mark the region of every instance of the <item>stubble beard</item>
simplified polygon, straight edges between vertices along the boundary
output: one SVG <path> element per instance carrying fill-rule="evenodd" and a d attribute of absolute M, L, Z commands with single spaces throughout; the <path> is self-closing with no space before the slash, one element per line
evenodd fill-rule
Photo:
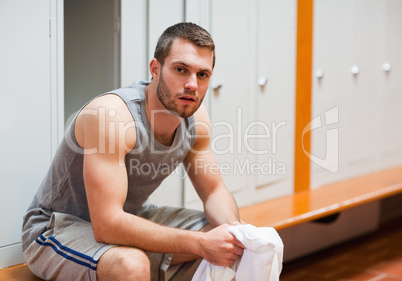
<path fill-rule="evenodd" d="M 199 101 L 199 98 L 194 95 L 196 94 L 192 91 L 186 91 L 182 94 L 194 96 L 196 104 L 192 109 L 189 105 L 183 105 L 182 110 L 176 103 L 174 97 L 170 90 L 168 88 L 163 78 L 162 70 L 158 82 L 156 94 L 158 99 L 161 103 L 167 110 L 173 114 L 178 117 L 185 118 L 191 117 L 199 107 L 202 101 L 203 100 Z"/>

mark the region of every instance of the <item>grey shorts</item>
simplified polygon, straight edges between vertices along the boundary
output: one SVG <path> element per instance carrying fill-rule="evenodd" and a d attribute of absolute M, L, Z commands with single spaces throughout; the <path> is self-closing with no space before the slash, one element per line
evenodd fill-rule
<path fill-rule="evenodd" d="M 117 245 L 109 245 L 97 242 L 94 238 L 92 227 L 90 223 L 77 217 L 71 215 L 59 213 L 53 213 L 51 220 L 46 231 L 39 237 L 24 251 L 24 255 L 27 265 L 34 274 L 43 279 L 48 280 L 76 281 L 81 280 L 89 280 L 93 281 L 97 280 L 96 275 L 96 270 L 98 262 L 103 253 Z M 154 205 L 145 205 L 136 212 L 136 215 L 160 224 L 172 227 L 197 231 L 204 227 L 207 223 L 205 218 L 203 212 L 181 208 L 165 207 L 157 207 Z M 170 267 L 170 262 L 173 254 L 147 253 L 151 263 L 151 269 L 152 281 L 179 280 L 184 280 L 192 276 L 192 271 L 196 270 L 197 261 L 193 261 L 180 265 Z"/>

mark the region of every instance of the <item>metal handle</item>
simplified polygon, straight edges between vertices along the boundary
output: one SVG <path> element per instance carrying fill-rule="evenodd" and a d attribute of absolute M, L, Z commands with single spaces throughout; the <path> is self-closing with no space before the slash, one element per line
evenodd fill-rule
<path fill-rule="evenodd" d="M 262 87 L 266 85 L 268 81 L 268 78 L 266 77 L 259 77 L 257 83 L 258 85 Z"/>
<path fill-rule="evenodd" d="M 384 62 L 382 67 L 385 72 L 389 72 L 392 68 L 392 66 L 390 62 L 386 61 Z"/>
<path fill-rule="evenodd" d="M 212 83 L 212 89 L 216 91 L 217 90 L 218 90 L 223 87 L 223 84 L 221 83 Z"/>
<path fill-rule="evenodd" d="M 316 77 L 320 79 L 323 78 L 325 73 L 324 72 L 322 68 L 318 68 L 315 73 Z"/>
<path fill-rule="evenodd" d="M 357 64 L 353 64 L 355 65 L 352 65 L 351 70 L 351 72 L 355 75 L 359 74 L 360 70 L 359 66 Z"/>

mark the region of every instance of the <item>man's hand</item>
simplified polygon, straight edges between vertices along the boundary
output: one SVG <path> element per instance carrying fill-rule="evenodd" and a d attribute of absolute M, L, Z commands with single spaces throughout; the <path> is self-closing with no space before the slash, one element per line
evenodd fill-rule
<path fill-rule="evenodd" d="M 211 230 L 205 234 L 204 239 L 200 240 L 202 254 L 200 255 L 209 262 L 215 265 L 222 266 L 230 266 L 234 264 L 236 260 L 240 258 L 243 254 L 244 246 L 231 234 L 227 230 L 231 225 L 224 224 Z"/>

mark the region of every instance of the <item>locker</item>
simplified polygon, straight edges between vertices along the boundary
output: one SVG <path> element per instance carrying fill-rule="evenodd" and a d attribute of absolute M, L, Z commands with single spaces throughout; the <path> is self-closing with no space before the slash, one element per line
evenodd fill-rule
<path fill-rule="evenodd" d="M 0 268 L 23 262 L 21 247 L 21 236 L 22 218 L 47 170 L 52 156 L 52 126 L 50 118 L 52 113 L 50 100 L 55 97 L 51 95 L 51 75 L 50 70 L 51 62 L 50 37 L 50 24 L 55 24 L 55 21 L 49 22 L 50 4 L 48 0 L 32 1 L 21 0 L 17 1 L 1 1 L 0 8 L 1 13 L 0 20 L 1 24 L 0 33 L 3 42 L 0 54 L 2 83 L 0 89 L 3 94 L 2 99 L 3 108 L 0 114 L 1 130 L 2 137 L 0 142 L 1 150 L 1 166 L 0 173 L 2 178 L 0 202 L 1 209 L 0 216 L 1 229 L 0 236 Z"/>
<path fill-rule="evenodd" d="M 258 126 L 260 136 L 255 143 L 258 148 L 257 162 L 263 169 L 256 177 L 256 189 L 254 201 L 263 201 L 273 198 L 293 193 L 294 155 L 294 143 L 295 117 L 294 113 L 295 103 L 295 80 L 296 42 L 296 1 L 292 0 L 282 1 L 260 1 L 257 6 L 257 40 L 256 66 L 257 72 L 254 81 L 256 99 L 254 121 L 263 122 L 264 126 Z M 266 132 L 270 133 L 264 137 Z"/>
<path fill-rule="evenodd" d="M 398 27 L 402 24 L 399 14 L 402 10 L 402 4 L 400 1 L 388 0 L 381 6 L 381 16 L 380 20 L 382 31 L 379 37 L 379 41 L 381 46 L 378 64 L 376 66 L 379 73 L 380 83 L 379 81 L 380 89 L 379 94 L 381 98 L 380 106 L 375 109 L 379 111 L 379 118 L 381 125 L 379 128 L 380 143 L 379 147 L 380 153 L 380 162 L 382 167 L 389 167 L 401 164 L 402 154 L 402 117 L 401 113 L 402 101 L 402 85 L 399 78 L 402 77 L 402 59 L 400 52 L 402 45 L 402 36 Z"/>
<path fill-rule="evenodd" d="M 351 86 L 348 96 L 348 106 L 347 139 L 348 147 L 347 151 L 348 157 L 348 166 L 351 176 L 376 170 L 377 166 L 376 160 L 379 140 L 375 130 L 380 124 L 376 108 L 380 98 L 378 82 L 379 82 L 379 67 L 378 52 L 380 41 L 378 37 L 381 33 L 379 22 L 378 13 L 381 1 L 372 0 L 368 1 L 353 1 L 353 6 L 351 7 L 353 19 L 351 28 L 352 32 L 352 65 L 349 66 L 352 73 L 352 79 Z M 355 73 L 353 67 L 355 67 Z"/>
<path fill-rule="evenodd" d="M 313 62 L 312 85 L 312 113 L 311 120 L 321 121 L 320 126 L 311 131 L 311 154 L 322 160 L 318 162 L 311 161 L 311 187 L 315 188 L 348 177 L 347 167 L 348 163 L 348 155 L 347 150 L 349 146 L 348 135 L 346 131 L 350 121 L 348 113 L 348 99 L 351 92 L 351 85 L 353 78 L 350 68 L 353 63 L 352 52 L 353 0 L 334 1 L 316 0 L 314 4 L 313 33 Z M 337 108 L 337 122 L 327 125 L 325 113 Z M 329 147 L 329 129 L 334 131 L 334 147 Z M 338 156 L 332 159 L 327 156 L 332 149 Z"/>

